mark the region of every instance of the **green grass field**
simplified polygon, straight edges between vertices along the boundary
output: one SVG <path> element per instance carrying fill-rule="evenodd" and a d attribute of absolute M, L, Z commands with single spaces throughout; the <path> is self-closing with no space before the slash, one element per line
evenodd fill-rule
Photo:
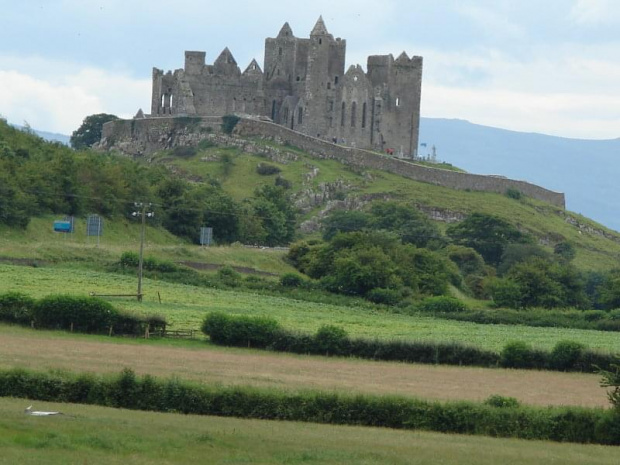
<path fill-rule="evenodd" d="M 496 325 L 482 325 L 391 313 L 378 310 L 362 309 L 294 300 L 283 297 L 265 296 L 247 292 L 200 288 L 158 281 L 144 280 L 145 300 L 141 303 L 126 299 L 111 299 L 120 308 L 140 313 L 155 313 L 165 315 L 171 325 L 171 329 L 199 329 L 204 316 L 210 311 L 221 311 L 233 314 L 269 315 L 277 319 L 286 328 L 312 332 L 324 324 L 333 324 L 345 328 L 351 336 L 375 337 L 387 339 L 413 339 L 463 342 L 484 348 L 499 351 L 509 340 L 522 340 L 541 348 L 550 349 L 560 340 L 578 341 L 591 348 L 620 352 L 620 339 L 616 333 L 558 328 L 542 328 Z M 136 279 L 126 276 L 80 269 L 68 269 L 53 267 L 36 268 L 20 266 L 0 265 L 0 292 L 17 291 L 37 297 L 58 293 L 86 295 L 90 292 L 101 294 L 127 294 L 136 292 Z M 160 305 L 158 293 L 162 300 Z"/>
<path fill-rule="evenodd" d="M 301 423 L 265 421 L 142 412 L 72 404 L 35 403 L 33 408 L 41 410 L 60 410 L 67 415 L 44 418 L 25 416 L 22 410 L 30 403 L 23 399 L 3 399 L 0 408 L 0 463 L 25 465 L 88 464 L 176 464 L 197 463 L 220 464 L 420 464 L 460 464 L 464 465 L 531 464 L 596 465 L 617 464 L 618 448 L 589 445 L 563 444 L 402 431 L 372 428 L 331 426 Z"/>

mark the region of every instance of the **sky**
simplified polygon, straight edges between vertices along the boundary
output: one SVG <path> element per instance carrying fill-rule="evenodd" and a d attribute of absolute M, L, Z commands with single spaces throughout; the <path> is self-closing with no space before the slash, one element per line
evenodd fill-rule
<path fill-rule="evenodd" d="M 172 70 L 183 67 L 184 50 L 203 50 L 210 64 L 227 45 L 243 70 L 254 57 L 262 64 L 265 37 L 275 37 L 283 24 L 288 21 L 297 37 L 307 37 L 320 14 L 332 35 L 347 39 L 347 65 L 365 64 L 367 55 L 405 52 L 424 57 L 421 116 L 464 119 L 475 123 L 514 130 L 585 139 L 611 139 L 620 138 L 620 0 L 314 0 L 310 3 L 275 0 L 247 1 L 177 0 L 3 0 L 2 25 L 0 29 L 0 114 L 12 124 L 27 124 L 40 130 L 69 134 L 89 115 L 103 112 L 131 118 L 140 107 L 149 113 L 152 67 Z"/>

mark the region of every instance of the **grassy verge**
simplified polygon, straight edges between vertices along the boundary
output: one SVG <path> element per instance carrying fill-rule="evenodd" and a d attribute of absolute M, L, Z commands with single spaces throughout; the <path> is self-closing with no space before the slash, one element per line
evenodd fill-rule
<path fill-rule="evenodd" d="M 546 465 L 550 463 L 604 465 L 617 463 L 617 448 L 601 446 L 551 443 L 528 441 L 367 428 L 207 417 L 132 411 L 74 404 L 35 403 L 37 409 L 64 410 L 72 417 L 36 418 L 23 415 L 24 399 L 5 399 L 0 404 L 0 463 L 25 465 L 83 463 L 91 465 L 143 465 L 155 463 L 184 464 L 203 460 L 213 465 L 226 464 L 259 463 L 267 465 L 286 464 L 340 464 L 347 463 L 393 465 L 413 462 L 420 465 L 443 463 L 470 465 L 495 465 L 499 463 L 517 463 L 525 465 Z"/>

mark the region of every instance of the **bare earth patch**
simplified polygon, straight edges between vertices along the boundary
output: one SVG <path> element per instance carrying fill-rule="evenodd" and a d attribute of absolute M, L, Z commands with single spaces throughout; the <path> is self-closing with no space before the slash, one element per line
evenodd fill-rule
<path fill-rule="evenodd" d="M 302 356 L 236 349 L 215 348 L 207 345 L 198 349 L 113 342 L 89 341 L 87 337 L 58 337 L 51 333 L 19 330 L 12 334 L 10 329 L 0 332 L 0 368 L 62 369 L 79 372 L 117 372 L 124 367 L 130 367 L 138 373 L 166 377 L 174 375 L 207 383 L 220 383 L 226 385 L 249 385 L 287 389 L 305 389 L 332 390 L 386 395 L 394 394 L 441 400 L 482 400 L 494 394 L 514 397 L 527 404 L 536 405 L 549 405 L 608 406 L 605 392 L 599 385 L 599 375 L 586 374 L 421 365 L 366 361 L 351 359 Z"/>

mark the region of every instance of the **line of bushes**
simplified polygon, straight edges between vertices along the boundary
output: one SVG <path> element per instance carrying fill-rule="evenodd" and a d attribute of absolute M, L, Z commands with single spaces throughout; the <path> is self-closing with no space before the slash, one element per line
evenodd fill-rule
<path fill-rule="evenodd" d="M 294 393 L 245 387 L 205 386 L 176 379 L 160 380 L 150 376 L 137 377 L 133 371 L 126 369 L 119 375 L 103 377 L 87 374 L 78 376 L 65 373 L 44 373 L 15 369 L 0 372 L 0 395 L 47 401 L 91 404 L 109 407 L 192 414 L 224 416 L 244 418 L 311 422 L 344 425 L 355 425 L 515 438 L 615 445 L 620 445 L 620 413 L 617 409 L 557 408 L 523 407 L 511 402 L 455 402 L 443 403 L 392 396 L 379 396 L 308 392 Z"/>
<path fill-rule="evenodd" d="M 439 364 L 565 371 L 596 372 L 600 369 L 606 370 L 620 361 L 617 355 L 590 350 L 578 343 L 570 341 L 559 341 L 551 352 L 534 348 L 522 341 L 508 342 L 499 354 L 495 352 L 459 343 L 424 341 L 385 340 L 349 337 L 344 329 L 330 325 L 322 326 L 314 335 L 284 330 L 277 321 L 269 317 L 233 316 L 224 313 L 214 312 L 207 315 L 202 325 L 202 330 L 214 344 L 229 346 L 246 347 L 293 353 L 334 356 L 348 356 L 366 359 L 428 364 Z"/>
<path fill-rule="evenodd" d="M 13 292 L 0 295 L 0 321 L 43 329 L 68 330 L 77 332 L 128 335 L 141 335 L 148 331 L 165 331 L 166 319 L 159 315 L 141 316 L 120 311 L 107 301 L 94 297 L 63 295 L 52 295 L 36 300 L 24 294 Z"/>
<path fill-rule="evenodd" d="M 537 327 L 558 327 L 580 329 L 587 329 L 603 331 L 620 331 L 620 309 L 610 311 L 596 310 L 581 311 L 577 310 L 560 310 L 538 309 L 516 310 L 509 309 L 473 310 L 465 309 L 457 313 L 440 310 L 433 312 L 435 317 L 452 320 L 471 322 L 481 324 L 492 324 L 523 325 Z"/>

